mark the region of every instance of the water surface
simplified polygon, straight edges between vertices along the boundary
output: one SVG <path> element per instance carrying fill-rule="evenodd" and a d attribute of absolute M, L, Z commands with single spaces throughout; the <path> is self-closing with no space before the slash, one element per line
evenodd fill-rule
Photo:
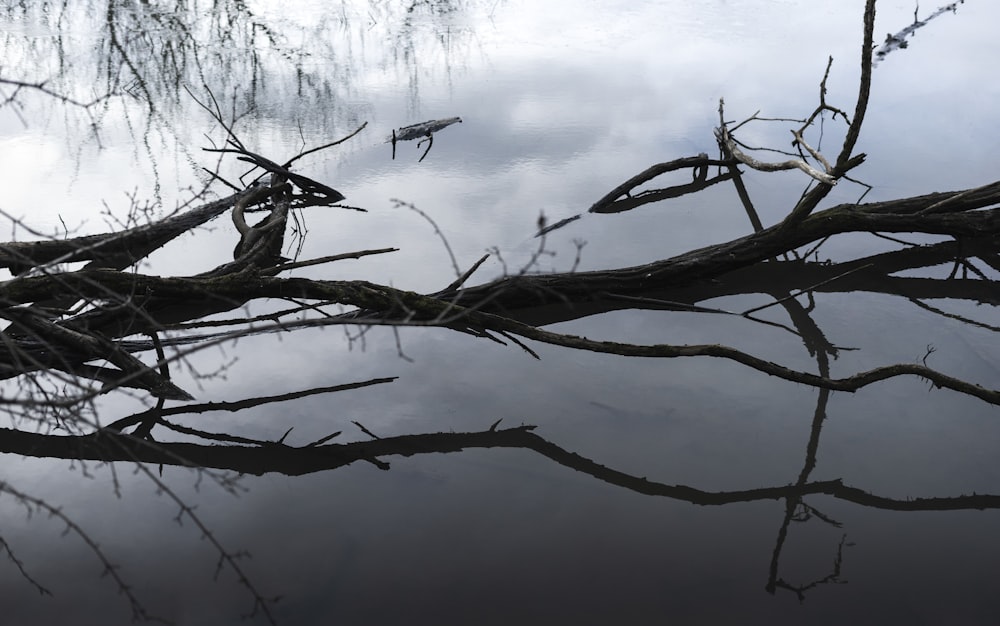
<path fill-rule="evenodd" d="M 538 264 L 525 267 L 541 242 L 533 236 L 540 213 L 552 221 L 583 212 L 610 189 L 653 163 L 713 151 L 720 97 L 730 118 L 804 116 L 813 110 L 828 57 L 834 56 L 827 101 L 853 112 L 863 2 L 712 2 L 433 2 L 405 9 L 395 3 L 250 3 L 254 18 L 276 32 L 275 47 L 234 27 L 223 40 L 206 19 L 197 33 L 201 75 L 193 63 L 101 113 L 99 138 L 87 132 L 86 119 L 34 98 L 19 120 L 10 107 L 0 110 L 0 166 L 9 187 L 0 207 L 43 231 L 104 232 L 112 215 L 124 214 L 130 192 L 169 212 L 215 161 L 199 149 L 224 134 L 179 86 L 203 96 L 205 81 L 222 101 L 252 110 L 238 126 L 248 144 L 278 160 L 369 125 L 349 144 L 303 162 L 302 171 L 338 189 L 366 213 L 308 208 L 301 259 L 366 248 L 399 247 L 392 255 L 300 270 L 299 276 L 362 278 L 424 293 L 442 288 L 456 276 L 447 251 L 426 219 L 392 199 L 409 202 L 434 219 L 463 271 L 488 249 L 495 252 L 473 283 L 515 272 L 626 267 L 742 236 L 752 230 L 730 186 L 616 215 L 589 214 L 547 237 Z M 306 476 L 244 476 L 238 498 L 189 470 L 165 467 L 163 482 L 191 505 L 227 552 L 252 554 L 238 561 L 264 597 L 282 596 L 271 609 L 279 623 L 813 623 L 991 623 L 996 611 L 997 511 L 892 511 L 822 495 L 809 496 L 788 516 L 787 499 L 765 498 L 714 506 L 642 493 L 525 449 L 473 448 L 458 453 L 387 457 L 389 472 L 367 462 Z M 343 442 L 368 439 L 354 421 L 381 437 L 532 424 L 548 442 L 636 478 L 719 493 L 791 485 L 814 463 L 808 480 L 836 480 L 892 500 L 998 492 L 997 407 L 906 377 L 848 393 L 825 394 L 718 359 L 640 360 L 533 345 L 539 356 L 441 329 L 401 329 L 372 329 L 361 341 L 335 329 L 254 337 L 196 354 L 177 376 L 202 403 L 392 376 L 394 383 L 240 412 L 194 415 L 178 421 L 201 429 L 272 440 L 300 446 L 340 429 Z M 866 201 L 983 185 L 995 177 L 997 85 L 981 78 L 998 52 L 992 27 L 1000 13 L 991 3 L 970 2 L 935 21 L 878 67 L 861 149 L 870 157 L 855 174 L 873 187 Z M 140 471 L 3 456 L 3 481 L 60 507 L 97 541 L 150 612 L 182 624 L 238 623 L 254 602 L 229 568 L 216 572 L 218 554 L 190 520 L 177 524 L 178 507 Z M 964 323 L 885 294 L 819 293 L 808 316 L 840 351 L 830 373 L 841 377 L 885 364 L 919 362 L 933 345 L 930 366 L 993 388 L 1000 368 L 995 309 L 960 300 L 934 304 L 992 327 Z M 0 568 L 6 623 L 118 623 L 131 612 L 91 551 L 57 519 L 31 516 L 5 495 L 2 534 L 30 573 L 55 594 L 39 597 L 11 563 Z M 738 317 L 626 310 L 552 325 L 551 330 L 636 343 L 720 343 L 809 372 L 818 366 L 796 335 Z M 5 36 L 5 78 L 52 57 L 56 41 L 76 51 L 79 76 L 101 76 L 102 24 L 72 10 L 63 21 L 10 9 Z M 236 231 L 223 219 L 153 255 L 142 271 L 180 275 L 207 270 L 230 257 Z M 765 225 L 780 220 L 808 182 L 799 172 L 746 176 Z M 464 121 L 439 133 L 425 161 L 414 144 L 385 145 L 392 128 L 455 115 Z M 851 236 L 828 242 L 820 256 L 838 261 L 895 247 L 872 236 Z M 896 32 L 913 19 L 911 2 L 882 2 L 875 33 Z M 759 123 L 744 131 L 747 143 L 787 146 L 789 125 Z M 743 295 L 708 303 L 735 312 L 771 301 L 770 295 Z M 109 397 L 100 407 L 105 424 L 135 409 L 133 399 Z M 864 188 L 841 183 L 824 205 L 858 200 Z M 844 124 L 827 118 L 822 146 L 835 153 Z M 788 325 L 787 310 L 773 306 L 760 317 Z M 235 179 L 242 166 L 225 162 L 222 173 Z M 151 24 L 138 6 L 134 24 Z"/>

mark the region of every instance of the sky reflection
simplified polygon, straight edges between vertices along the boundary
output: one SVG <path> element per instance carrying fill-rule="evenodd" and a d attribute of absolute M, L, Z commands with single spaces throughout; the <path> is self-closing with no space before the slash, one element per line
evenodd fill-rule
<path fill-rule="evenodd" d="M 653 163 L 713 150 L 719 97 L 726 97 L 728 118 L 808 115 L 829 55 L 835 56 L 827 100 L 853 112 L 862 2 L 520 2 L 461 2 L 453 15 L 407 21 L 394 3 L 251 3 L 255 14 L 278 25 L 304 69 L 320 85 L 304 96 L 277 54 L 262 58 L 271 79 L 240 128 L 259 152 L 279 158 L 345 134 L 367 120 L 367 131 L 338 152 L 305 160 L 302 171 L 333 186 L 368 214 L 309 208 L 303 258 L 373 247 L 398 246 L 397 254 L 302 271 L 332 278 L 364 278 L 416 290 L 439 290 L 454 278 L 451 262 L 429 223 L 391 200 L 402 199 L 427 212 L 446 235 L 463 270 L 491 247 L 502 252 L 476 275 L 482 281 L 519 270 L 539 244 L 532 236 L 541 212 L 552 221 L 580 213 L 611 188 Z M 521 450 L 479 450 L 393 459 L 389 473 L 363 463 L 315 476 L 244 478 L 248 493 L 235 499 L 181 469 L 166 468 L 165 481 L 193 502 L 229 548 L 251 550 L 247 568 L 266 593 L 285 595 L 277 613 L 289 623 L 636 623 L 661 621 L 841 624 L 848 620 L 988 623 L 997 556 L 996 511 L 910 514 L 875 511 L 820 496 L 810 503 L 845 525 L 794 524 L 781 569 L 788 580 L 813 581 L 829 573 L 845 532 L 844 573 L 850 584 L 823 586 L 801 606 L 792 594 L 763 593 L 784 503 L 768 501 L 713 508 L 636 495 Z M 200 381 L 198 400 L 232 400 L 275 390 L 342 383 L 377 376 L 401 376 L 389 386 L 303 401 L 286 410 L 258 409 L 235 418 L 241 433 L 275 440 L 290 427 L 296 445 L 342 428 L 346 440 L 362 440 L 355 419 L 381 436 L 531 423 L 565 448 L 635 475 L 715 491 L 791 484 L 801 468 L 818 392 L 711 359 L 643 361 L 543 348 L 538 362 L 517 349 L 436 330 L 403 331 L 400 352 L 388 330 L 372 330 L 364 347 L 329 329 L 305 335 L 255 337 L 192 358 L 200 372 L 240 354 L 224 377 Z M 998 4 L 972 1 L 938 20 L 879 66 L 861 149 L 870 156 L 857 175 L 876 186 L 868 200 L 983 184 L 995 178 L 997 82 L 981 79 L 997 52 Z M 125 100 L 104 116 L 100 147 L 43 105 L 22 124 L 9 108 L 0 110 L 0 171 L 12 184 L 0 207 L 47 231 L 79 224 L 86 233 L 105 230 L 101 201 L 120 213 L 133 189 L 144 199 L 158 182 L 166 212 L 214 161 L 199 149 L 223 135 L 184 95 L 138 147 L 118 107 L 136 114 L 143 104 Z M 898 498 L 996 491 L 995 408 L 906 379 L 831 398 L 816 473 Z M 3 456 L 4 479 L 71 509 L 124 568 L 152 609 L 183 624 L 225 624 L 247 610 L 247 597 L 228 573 L 213 583 L 214 556 L 144 477 L 120 471 L 126 497 L 115 499 L 104 468 L 92 482 L 64 463 Z M 890 362 L 917 362 L 932 342 L 936 367 L 987 385 L 996 384 L 997 334 L 903 307 L 897 297 L 821 294 L 814 317 L 833 343 L 852 348 L 831 365 L 838 376 Z M 540 268 L 566 270 L 575 263 L 575 239 L 585 240 L 581 269 L 641 263 L 744 234 L 751 230 L 730 188 L 617 215 L 588 215 L 548 237 Z M 59 596 L 34 599 L 13 567 L 0 567 L 9 620 L 56 622 L 68 612 L 97 624 L 128 616 L 93 560 L 73 537 L 54 541 L 60 525 L 27 521 L 7 502 L 3 535 Z M 605 339 L 729 344 L 799 368 L 816 366 L 798 338 L 733 317 L 626 311 L 558 325 L 556 329 Z M 152 258 L 146 272 L 200 272 L 230 256 L 236 233 L 225 218 Z M 780 220 L 807 182 L 799 173 L 747 177 L 767 224 Z M 385 140 L 392 128 L 455 115 L 464 121 L 439 133 L 425 162 L 413 143 L 399 145 L 395 161 Z M 912 19 L 913 2 L 880 2 L 876 32 L 895 32 Z M 787 146 L 788 124 L 761 124 L 745 130 L 750 143 Z M 248 103 L 245 74 L 207 76 L 225 103 L 236 88 L 239 107 Z M 20 22 L 6 30 L 8 50 L 25 52 L 23 36 L 43 28 Z M 225 431 L 233 415 L 190 417 L 191 425 Z M 866 239 L 834 244 L 824 251 L 846 255 L 874 245 Z M 863 189 L 843 182 L 828 203 L 856 201 Z M 824 148 L 837 147 L 843 123 L 826 120 Z M 104 406 L 110 420 L 129 410 L 112 400 Z M 227 163 L 222 172 L 234 180 L 242 167 Z M 722 308 L 757 304 L 725 300 Z"/>

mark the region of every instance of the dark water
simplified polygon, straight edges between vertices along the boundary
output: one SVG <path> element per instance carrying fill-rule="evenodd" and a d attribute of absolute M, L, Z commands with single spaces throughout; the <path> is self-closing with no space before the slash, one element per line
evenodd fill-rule
<path fill-rule="evenodd" d="M 276 441 L 299 447 L 339 430 L 335 443 L 370 440 L 355 422 L 380 438 L 447 432 L 452 439 L 410 440 L 372 461 L 298 475 L 241 476 L 235 495 L 219 485 L 218 474 L 163 467 L 162 483 L 194 510 L 208 534 L 153 482 L 161 470 L 3 455 L 2 533 L 27 573 L 54 594 L 40 595 L 11 560 L 0 566 L 3 624 L 109 624 L 129 621 L 133 610 L 94 552 L 63 519 L 18 501 L 17 494 L 43 499 L 71 518 L 99 547 L 144 610 L 179 624 L 240 623 L 260 595 L 279 624 L 996 623 L 1000 513 L 968 495 L 998 493 L 998 408 L 912 377 L 893 378 L 852 393 L 822 393 L 718 358 L 637 359 L 530 344 L 539 360 L 518 348 L 441 329 L 400 329 L 398 346 L 392 331 L 333 328 L 247 338 L 194 354 L 177 380 L 203 401 L 226 401 L 391 376 L 391 383 L 244 410 L 184 416 L 175 421 L 202 430 Z M 367 215 L 310 208 L 301 258 L 392 245 L 398 253 L 300 271 L 308 277 L 366 279 L 427 293 L 455 279 L 447 252 L 427 220 L 390 199 L 411 203 L 435 219 L 463 270 L 491 247 L 499 250 L 471 282 L 482 282 L 522 268 L 540 243 L 531 237 L 541 212 L 552 221 L 580 213 L 611 188 L 653 163 L 713 150 L 719 96 L 733 117 L 808 115 L 829 53 L 836 57 L 828 98 L 853 111 L 862 2 L 653 3 L 576 6 L 460 2 L 405 6 L 380 3 L 253 8 L 255 18 L 280 33 L 281 55 L 260 40 L 222 40 L 202 21 L 205 65 L 221 93 L 254 93 L 257 107 L 244 124 L 247 138 L 265 154 L 295 154 L 306 143 L 330 141 L 368 120 L 371 126 L 351 145 L 302 166 L 311 175 L 336 187 Z M 986 29 L 998 12 L 986 3 L 968 3 L 879 66 L 861 149 L 870 155 L 859 175 L 875 187 L 866 201 L 986 184 L 995 178 L 993 106 L 1000 93 L 980 77 L 997 43 Z M 58 225 L 57 214 L 88 232 L 105 228 L 89 201 L 156 189 L 166 207 L 212 158 L 196 149 L 220 134 L 159 70 L 162 111 L 144 128 L 141 105 L 130 105 L 131 132 L 114 106 L 104 114 L 101 146 L 38 103 L 27 125 L 0 109 L 0 152 L 5 179 L 24 181 L 1 206 L 16 216 L 27 213 L 34 186 L 62 171 L 71 183 L 53 186 L 37 216 L 43 225 Z M 938 371 L 994 389 L 1000 369 L 996 308 L 963 298 L 928 300 L 951 318 L 895 295 L 833 289 L 758 313 L 763 320 L 793 327 L 792 313 L 804 315 L 839 351 L 829 364 L 833 378 L 924 358 Z M 616 215 L 588 215 L 549 236 L 535 271 L 609 268 L 647 262 L 744 235 L 751 229 L 731 187 L 718 186 L 701 194 Z M 777 326 L 728 315 L 622 310 L 551 325 L 549 331 L 646 344 L 724 344 L 805 372 L 821 367 L 801 338 Z M 145 272 L 169 274 L 203 271 L 226 259 L 235 239 L 222 219 L 212 230 L 186 237 L 152 258 Z M 62 27 L 86 48 L 99 24 L 74 13 L 54 31 L 37 15 L 12 12 L 5 31 L 8 59 L 33 58 Z M 782 218 L 806 183 L 800 173 L 746 176 L 765 225 Z M 402 145 L 395 161 L 383 140 L 393 127 L 456 115 L 464 122 L 439 133 L 425 162 L 414 145 Z M 860 235 L 832 240 L 819 255 L 839 262 L 897 248 L 895 243 Z M 235 48 L 260 45 L 261 86 L 251 92 L 244 65 L 225 66 Z M 910 2 L 885 2 L 875 32 L 895 32 L 913 19 Z M 753 293 L 699 303 L 739 312 L 775 300 Z M 787 127 L 761 124 L 746 131 L 749 143 L 785 145 Z M 98 407 L 103 424 L 136 410 L 133 399 L 111 397 Z M 533 425 L 522 439 L 474 438 L 500 419 L 499 429 Z M 841 184 L 826 204 L 856 200 L 864 189 Z M 22 166 L 26 153 L 53 164 L 45 171 Z M 908 506 L 913 498 L 950 498 L 948 505 Z M 835 121 L 826 120 L 829 151 L 839 138 Z M 919 270 L 920 275 L 945 278 L 951 266 Z M 804 497 L 789 485 L 825 483 Z M 181 82 L 198 86 L 188 67 Z"/>

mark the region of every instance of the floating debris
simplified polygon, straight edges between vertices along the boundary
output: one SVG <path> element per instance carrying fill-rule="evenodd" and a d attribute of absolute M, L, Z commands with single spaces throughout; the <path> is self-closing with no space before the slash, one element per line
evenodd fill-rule
<path fill-rule="evenodd" d="M 924 20 L 920 20 L 917 16 L 918 7 L 914 12 L 914 22 L 897 33 L 893 34 L 889 33 L 884 43 L 875 53 L 875 58 L 873 62 L 873 67 L 877 66 L 880 61 L 891 52 L 897 49 L 904 49 L 908 47 L 908 43 L 905 38 L 913 35 L 915 31 L 924 26 L 931 20 L 947 12 L 956 13 L 958 4 L 964 4 L 964 0 L 959 0 L 939 8 Z"/>
<path fill-rule="evenodd" d="M 421 123 L 403 127 L 393 131 L 392 136 L 385 141 L 392 144 L 393 150 L 393 159 L 395 158 L 396 144 L 400 141 L 408 141 L 416 139 L 422 139 L 418 142 L 418 146 L 424 141 L 428 142 L 427 148 L 418 161 L 422 161 L 429 151 L 433 143 L 433 134 L 453 124 L 462 122 L 461 117 L 454 117 L 437 120 L 432 120 Z"/>

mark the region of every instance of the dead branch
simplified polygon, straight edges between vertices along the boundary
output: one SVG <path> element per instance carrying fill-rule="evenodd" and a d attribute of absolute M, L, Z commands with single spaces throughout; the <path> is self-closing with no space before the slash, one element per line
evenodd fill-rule
<path fill-rule="evenodd" d="M 717 140 L 724 148 L 726 152 L 739 162 L 759 171 L 772 172 L 793 169 L 799 169 L 817 181 L 831 186 L 836 184 L 836 179 L 827 173 L 821 172 L 802 160 L 794 159 L 776 163 L 762 162 L 742 152 L 725 126 L 721 126 L 715 130 Z M 720 101 L 720 115 L 723 107 L 722 101 Z"/>
<path fill-rule="evenodd" d="M 914 22 L 895 33 L 887 34 L 885 42 L 875 53 L 874 67 L 889 54 L 898 49 L 906 49 L 910 43 L 906 39 L 913 36 L 917 30 L 925 26 L 932 20 L 946 13 L 957 13 L 957 7 L 965 1 L 961 0 L 941 6 L 933 12 L 924 20 L 920 20 L 918 16 L 919 8 L 919 3 L 914 11 Z"/>
<path fill-rule="evenodd" d="M 587 211 L 591 213 L 618 213 L 649 203 L 682 196 L 698 192 L 718 183 L 729 179 L 730 175 L 721 175 L 708 178 L 708 167 L 729 165 L 731 162 L 712 159 L 703 153 L 693 157 L 688 157 L 654 165 L 619 185 L 592 205 Z M 664 189 L 642 191 L 633 196 L 636 188 L 663 174 L 683 169 L 692 169 L 692 183 L 672 186 Z"/>
<path fill-rule="evenodd" d="M 401 141 L 408 141 L 416 139 L 421 139 L 418 143 L 418 148 L 423 141 L 427 141 L 427 147 L 418 162 L 422 162 L 429 152 L 433 144 L 433 138 L 435 133 L 453 124 L 462 122 L 461 117 L 454 117 L 437 120 L 433 120 L 408 126 L 393 130 L 391 136 L 385 141 L 392 144 L 392 158 L 395 159 L 397 143 Z"/>
<path fill-rule="evenodd" d="M 234 302 L 263 297 L 298 298 L 329 301 L 356 307 L 367 312 L 364 319 L 369 324 L 435 325 L 504 333 L 563 347 L 626 356 L 668 358 L 707 356 L 736 361 L 759 371 L 791 381 L 821 388 L 842 391 L 853 391 L 881 380 L 904 375 L 924 377 L 936 385 L 977 397 L 991 403 L 1000 404 L 1000 391 L 985 389 L 922 366 L 903 364 L 882 367 L 841 379 L 831 379 L 793 370 L 728 347 L 715 345 L 688 346 L 627 344 L 594 340 L 551 332 L 505 317 L 459 306 L 454 302 L 361 281 L 327 281 L 257 277 L 240 274 L 233 274 L 207 279 L 198 277 L 165 279 L 141 275 L 121 276 L 112 272 L 85 272 L 66 276 L 67 285 L 85 295 L 90 290 L 137 290 L 168 299 L 194 293 L 211 293 L 222 302 Z M 33 287 L 44 288 L 44 280 L 30 278 L 21 280 L 24 295 L 31 293 Z M 974 213 L 974 215 L 992 215 L 993 229 L 1000 229 L 1000 212 Z M 347 324 L 351 318 L 337 320 Z M 931 216 L 938 219 L 954 216 Z M 821 222 L 833 221 L 816 217 Z"/>

